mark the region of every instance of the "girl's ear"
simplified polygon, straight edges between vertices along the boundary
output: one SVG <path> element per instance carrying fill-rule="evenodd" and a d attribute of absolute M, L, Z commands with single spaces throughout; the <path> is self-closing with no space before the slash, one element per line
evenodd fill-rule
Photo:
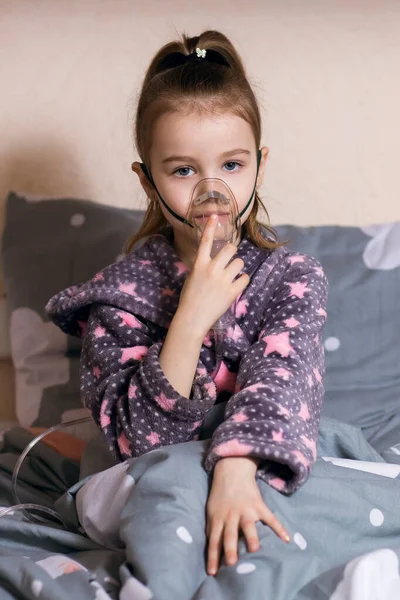
<path fill-rule="evenodd" d="M 145 193 L 149 198 L 154 199 L 156 198 L 156 194 L 153 186 L 147 177 L 141 166 L 140 162 L 136 161 L 132 163 L 131 168 L 138 176 Z"/>
<path fill-rule="evenodd" d="M 263 181 L 264 171 L 269 151 L 269 148 L 265 146 L 264 145 L 261 149 L 262 156 L 261 158 L 257 180 L 256 188 L 259 188 Z"/>

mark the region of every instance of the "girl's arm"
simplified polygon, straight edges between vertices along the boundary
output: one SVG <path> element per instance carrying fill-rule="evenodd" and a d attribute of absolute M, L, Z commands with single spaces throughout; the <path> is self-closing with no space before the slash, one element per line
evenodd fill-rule
<path fill-rule="evenodd" d="M 325 372 L 324 351 L 321 332 L 326 321 L 327 279 L 319 262 L 307 255 L 292 255 L 287 269 L 281 280 L 271 301 L 265 309 L 263 326 L 257 340 L 249 349 L 241 361 L 237 378 L 237 387 L 227 404 L 225 415 L 226 419 L 216 430 L 205 461 L 205 469 L 210 473 L 217 462 L 223 457 L 246 456 L 258 458 L 260 462 L 257 474 L 273 487 L 284 493 L 292 493 L 305 483 L 316 457 L 319 421 L 324 389 L 323 385 Z"/>
<path fill-rule="evenodd" d="M 180 314 L 178 309 L 170 324 L 167 335 L 163 344 L 159 357 L 160 366 L 171 385 L 183 396 L 189 397 L 199 360 L 201 348 L 204 338 L 202 333 L 196 331 L 195 323 L 191 322 L 182 314 Z"/>
<path fill-rule="evenodd" d="M 188 441 L 193 438 L 206 413 L 216 400 L 216 386 L 199 358 L 201 346 L 199 337 L 188 331 L 184 321 L 177 318 L 172 322 L 165 340 L 154 342 L 154 335 L 146 324 L 130 313 L 108 305 L 94 304 L 91 309 L 83 339 L 80 372 L 83 404 L 91 411 L 95 421 L 103 432 L 110 448 L 118 460 L 140 455 L 159 446 Z"/>

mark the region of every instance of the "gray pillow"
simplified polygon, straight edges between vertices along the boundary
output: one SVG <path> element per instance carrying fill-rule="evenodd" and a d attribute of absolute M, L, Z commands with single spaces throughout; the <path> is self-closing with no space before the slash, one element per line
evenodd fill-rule
<path fill-rule="evenodd" d="M 128 237 L 140 228 L 145 211 L 124 209 L 99 204 L 86 200 L 64 198 L 37 201 L 10 191 L 6 201 L 5 227 L 2 244 L 2 264 L 10 323 L 11 351 L 16 370 L 16 412 L 19 423 L 23 426 L 49 426 L 78 415 L 83 409 L 80 401 L 78 373 L 81 343 L 79 339 L 63 334 L 44 314 L 44 307 L 51 296 L 74 283 L 83 282 L 90 278 L 101 268 L 117 260 Z"/>

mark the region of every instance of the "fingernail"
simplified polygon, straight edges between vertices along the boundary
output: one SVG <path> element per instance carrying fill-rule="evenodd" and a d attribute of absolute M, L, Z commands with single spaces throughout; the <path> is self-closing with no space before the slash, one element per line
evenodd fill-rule
<path fill-rule="evenodd" d="M 212 214 L 211 217 L 213 220 L 217 219 L 217 215 L 216 214 Z"/>
<path fill-rule="evenodd" d="M 288 534 L 284 534 L 284 539 L 286 542 L 290 542 L 290 538 Z"/>

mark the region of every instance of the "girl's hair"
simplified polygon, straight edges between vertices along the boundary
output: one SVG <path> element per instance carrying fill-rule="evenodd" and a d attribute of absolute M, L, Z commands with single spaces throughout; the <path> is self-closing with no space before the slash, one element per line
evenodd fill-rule
<path fill-rule="evenodd" d="M 214 30 L 207 30 L 199 36 L 192 37 L 182 34 L 182 40 L 168 43 L 159 50 L 151 62 L 145 75 L 137 106 L 135 124 L 135 142 L 138 154 L 146 165 L 150 167 L 150 152 L 152 126 L 156 119 L 166 112 L 179 112 L 185 114 L 194 110 L 204 113 L 216 114 L 222 112 L 226 112 L 237 115 L 249 123 L 253 131 L 257 150 L 261 142 L 261 119 L 258 104 L 253 91 L 248 81 L 243 63 L 231 42 L 224 34 Z M 257 192 L 255 192 L 255 202 L 248 218 L 242 227 L 242 236 L 248 238 L 258 247 L 273 249 L 285 245 L 278 242 L 277 235 L 272 227 L 257 220 L 257 214 L 260 207 L 264 209 L 269 224 L 269 215 Z M 161 210 L 158 200 L 148 199 L 148 204 L 142 224 L 138 232 L 129 238 L 125 247 L 125 253 L 130 252 L 135 244 L 143 238 L 157 233 L 168 223 Z M 207 50 L 217 51 L 227 62 L 229 66 L 212 62 L 206 59 L 193 61 L 171 68 L 165 68 L 162 64 L 166 56 L 174 52 L 179 52 L 185 55 L 193 53 L 197 47 Z M 263 226 L 275 240 L 261 232 Z"/>

